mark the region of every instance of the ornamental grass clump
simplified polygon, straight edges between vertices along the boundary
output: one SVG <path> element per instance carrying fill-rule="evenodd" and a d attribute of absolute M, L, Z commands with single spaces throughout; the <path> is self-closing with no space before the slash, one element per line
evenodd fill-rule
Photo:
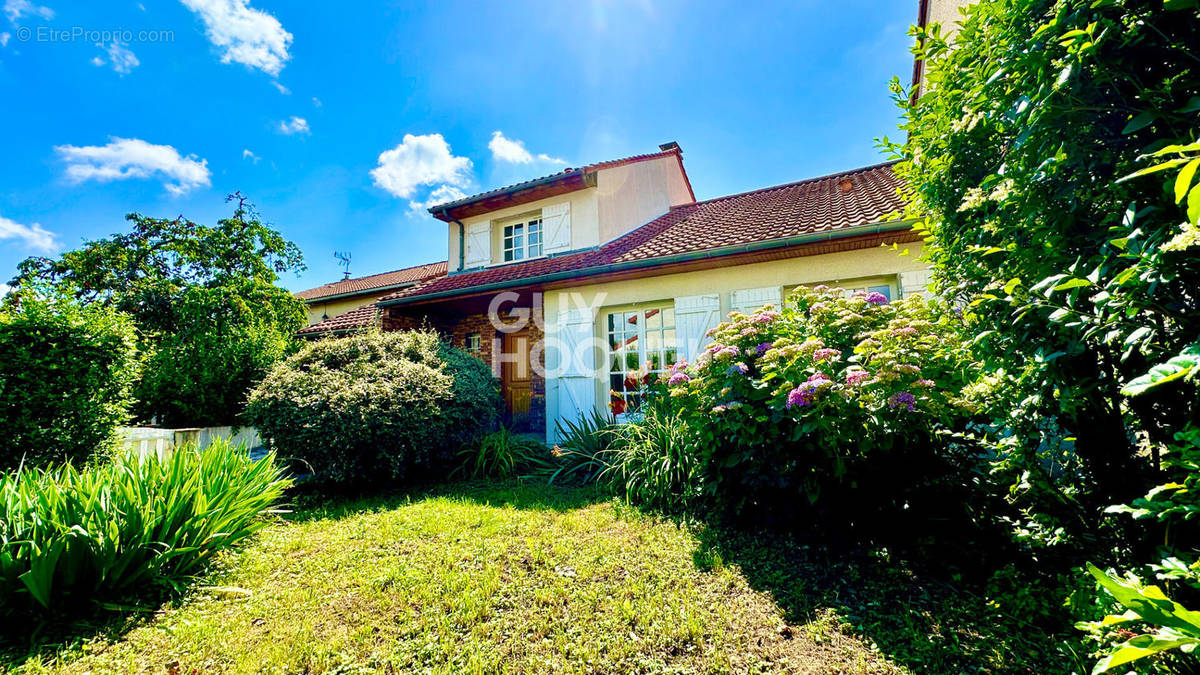
<path fill-rule="evenodd" d="M 0 476 L 0 619 L 16 622 L 22 617 L 41 618 L 82 614 L 180 588 L 192 577 L 202 572 L 217 552 L 229 548 L 264 526 L 289 483 L 275 464 L 273 454 L 254 462 L 243 447 L 219 440 L 201 450 L 184 446 L 164 458 L 123 454 L 102 465 L 80 470 L 69 464 L 50 469 L 24 468 Z"/>
<path fill-rule="evenodd" d="M 835 509 L 848 523 L 881 522 L 881 511 L 911 508 L 914 489 L 944 479 L 956 459 L 938 432 L 958 427 L 969 414 L 969 405 L 957 395 L 971 374 L 956 314 L 916 296 L 892 303 L 881 293 L 854 293 L 820 286 L 798 289 L 785 309 L 766 308 L 750 315 L 735 312 L 709 333 L 712 341 L 693 365 L 678 364 L 665 376 L 667 393 L 694 434 L 694 446 L 704 462 L 704 496 L 722 513 L 762 524 L 795 525 L 795 518 Z"/>

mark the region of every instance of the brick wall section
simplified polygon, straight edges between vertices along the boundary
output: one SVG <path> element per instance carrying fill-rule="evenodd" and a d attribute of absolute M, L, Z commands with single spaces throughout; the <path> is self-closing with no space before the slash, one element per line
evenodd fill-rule
<path fill-rule="evenodd" d="M 485 313 L 458 316 L 457 319 L 433 318 L 417 313 L 402 313 L 394 308 L 388 308 L 382 319 L 383 331 L 408 330 L 425 326 L 432 327 L 448 339 L 453 346 L 466 349 L 468 334 L 477 333 L 481 336 L 479 357 L 493 369 L 493 376 L 499 381 L 499 368 L 494 364 L 493 357 L 494 350 L 500 348 L 502 333 L 496 330 Z M 543 375 L 535 370 L 531 375 L 531 401 L 529 418 L 520 430 L 540 433 L 545 430 L 546 417 L 545 402 L 546 383 Z M 537 322 L 530 322 L 529 333 L 531 348 L 539 350 L 545 334 Z M 531 356 L 531 364 L 543 364 L 543 355 L 539 352 Z"/>

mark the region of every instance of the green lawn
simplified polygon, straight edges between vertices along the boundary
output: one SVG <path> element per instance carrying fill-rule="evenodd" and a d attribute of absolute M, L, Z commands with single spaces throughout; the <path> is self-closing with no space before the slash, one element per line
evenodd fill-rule
<path fill-rule="evenodd" d="M 303 508 L 260 533 L 246 549 L 223 557 L 219 569 L 179 602 L 114 627 L 76 631 L 72 638 L 8 657 L 8 666 L 28 672 L 519 673 L 564 672 L 624 673 L 905 672 L 892 659 L 928 672 L 995 671 L 1009 666 L 995 642 L 938 622 L 924 608 L 899 595 L 900 610 L 873 596 L 869 579 L 817 590 L 803 553 L 726 540 L 641 513 L 587 491 L 512 484 L 495 487 L 462 484 L 427 494 Z M 864 620 L 846 602 L 858 587 L 880 616 Z M 905 616 L 893 626 L 885 617 Z"/>

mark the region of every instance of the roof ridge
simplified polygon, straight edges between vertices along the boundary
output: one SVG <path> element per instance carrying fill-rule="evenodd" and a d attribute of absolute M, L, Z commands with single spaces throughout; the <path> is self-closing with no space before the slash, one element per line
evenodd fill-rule
<path fill-rule="evenodd" d="M 737 198 L 812 183 L 844 176 L 849 176 L 871 171 L 899 163 L 900 160 L 891 160 L 853 169 L 831 173 L 825 175 L 807 178 L 780 184 L 712 198 L 671 207 L 672 210 L 680 209 L 707 204 L 724 200 Z"/>

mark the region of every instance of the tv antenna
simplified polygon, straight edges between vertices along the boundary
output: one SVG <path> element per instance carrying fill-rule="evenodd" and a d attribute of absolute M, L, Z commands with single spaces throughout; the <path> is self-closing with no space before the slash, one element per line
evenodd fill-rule
<path fill-rule="evenodd" d="M 350 279 L 351 252 L 348 251 L 344 252 L 339 252 L 335 251 L 333 256 L 339 260 L 338 265 L 343 268 L 344 279 Z"/>

